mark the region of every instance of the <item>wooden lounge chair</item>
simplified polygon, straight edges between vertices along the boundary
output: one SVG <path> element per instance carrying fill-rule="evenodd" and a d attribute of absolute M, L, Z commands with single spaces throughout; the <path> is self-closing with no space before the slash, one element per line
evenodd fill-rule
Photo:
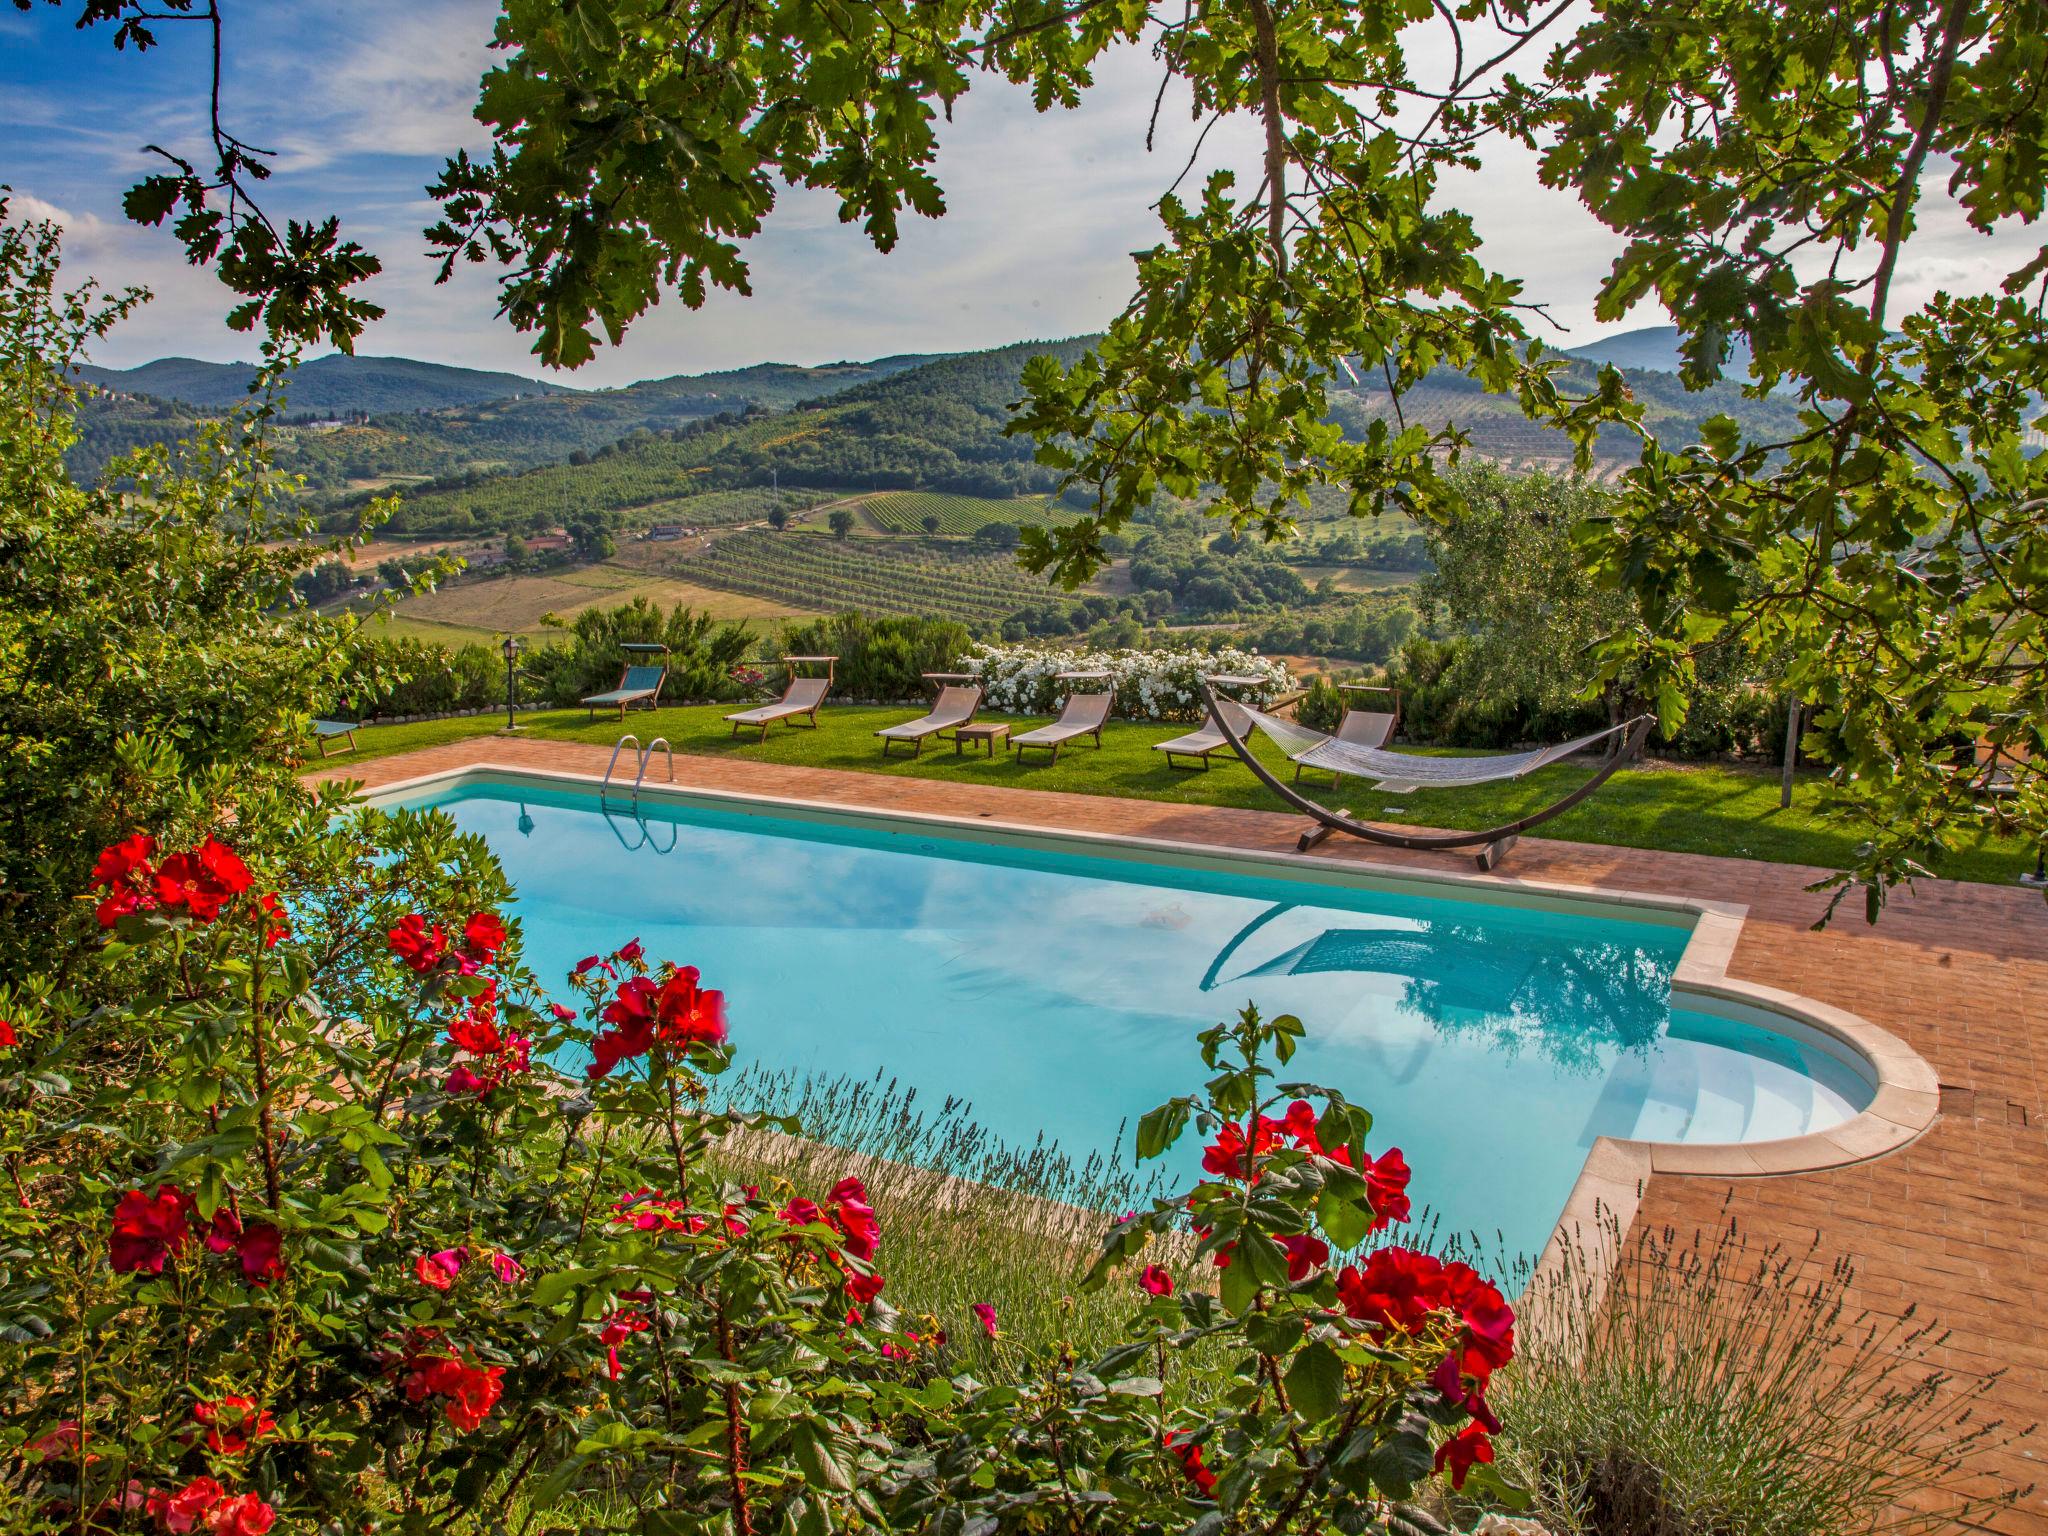
<path fill-rule="evenodd" d="M 832 685 L 828 678 L 793 676 L 783 696 L 776 702 L 723 717 L 733 723 L 734 735 L 743 726 L 759 728 L 760 740 L 764 741 L 773 723 L 781 720 L 794 728 L 799 719 L 807 716 L 813 729 L 817 726 L 816 713 Z"/>
<path fill-rule="evenodd" d="M 1359 688 L 1347 686 L 1347 691 L 1392 692 L 1394 701 L 1392 712 L 1347 708 L 1334 739 L 1340 743 L 1373 749 L 1385 749 L 1391 742 L 1400 720 L 1400 698 L 1397 690 Z M 1294 778 L 1298 783 L 1304 763 L 1296 763 Z M 1333 769 L 1333 783 L 1340 781 L 1343 775 Z"/>
<path fill-rule="evenodd" d="M 1170 767 L 1183 767 L 1178 758 L 1191 758 L 1206 772 L 1212 755 L 1232 753 L 1229 736 L 1219 726 L 1217 715 L 1225 712 L 1240 738 L 1251 730 L 1251 721 L 1243 707 L 1231 700 L 1218 697 L 1202 729 L 1154 745 L 1153 749 L 1165 753 Z"/>
<path fill-rule="evenodd" d="M 616 707 L 622 722 L 628 706 L 655 710 L 666 676 L 668 647 L 656 644 L 624 644 L 621 648 L 630 658 L 622 669 L 619 683 L 614 689 L 582 699 L 590 711 L 590 718 L 594 720 L 597 707 Z M 658 662 L 636 663 L 630 657 L 656 654 L 665 659 Z"/>
<path fill-rule="evenodd" d="M 1101 733 L 1115 699 L 1111 691 L 1095 693 L 1069 693 L 1057 721 L 1011 738 L 1009 743 L 1021 758 L 1027 749 L 1040 748 L 1050 751 L 1051 761 L 1056 762 L 1060 747 L 1083 737 L 1092 736 L 1098 749 L 1102 746 Z"/>
<path fill-rule="evenodd" d="M 346 745 L 333 748 L 333 752 L 338 754 L 356 750 L 357 744 L 354 733 L 361 727 L 359 722 L 324 719 L 316 719 L 312 722 L 320 744 L 320 755 L 324 758 L 330 755 L 330 743 L 339 740 L 346 740 Z"/>
<path fill-rule="evenodd" d="M 967 685 L 950 685 L 942 688 L 931 711 L 920 718 L 877 730 L 874 734 L 883 739 L 885 758 L 896 742 L 910 742 L 916 755 L 921 755 L 922 741 L 929 737 L 943 738 L 944 733 L 972 722 L 982 697 L 982 687 Z"/>

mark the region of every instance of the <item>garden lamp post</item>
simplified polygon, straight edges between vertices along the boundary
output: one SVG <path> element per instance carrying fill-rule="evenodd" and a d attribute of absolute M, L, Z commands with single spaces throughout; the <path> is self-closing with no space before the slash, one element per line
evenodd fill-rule
<path fill-rule="evenodd" d="M 516 718 L 516 664 L 521 647 L 519 638 L 515 635 L 506 637 L 501 648 L 506 666 L 506 686 L 507 730 L 518 730 Z"/>

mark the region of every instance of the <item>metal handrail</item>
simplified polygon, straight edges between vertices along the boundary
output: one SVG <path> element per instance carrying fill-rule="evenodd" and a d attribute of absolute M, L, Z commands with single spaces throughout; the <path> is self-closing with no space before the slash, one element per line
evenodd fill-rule
<path fill-rule="evenodd" d="M 637 809 L 640 789 L 654 750 L 657 746 L 664 751 L 666 757 L 668 782 L 674 783 L 672 750 L 664 737 L 653 739 L 640 753 L 639 768 L 633 787 L 633 800 Z"/>
<path fill-rule="evenodd" d="M 628 732 L 620 736 L 616 742 L 601 783 L 600 794 L 600 803 L 601 809 L 605 802 L 605 792 L 611 782 L 619 754 L 629 741 L 634 745 L 637 760 L 644 772 L 645 755 L 641 752 L 637 734 Z"/>

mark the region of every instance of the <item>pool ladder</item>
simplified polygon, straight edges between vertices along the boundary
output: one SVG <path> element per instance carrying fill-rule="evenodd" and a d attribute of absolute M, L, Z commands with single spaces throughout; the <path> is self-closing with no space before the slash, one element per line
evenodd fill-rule
<path fill-rule="evenodd" d="M 664 737 L 657 737 L 643 749 L 635 733 L 626 733 L 619 738 L 609 760 L 600 791 L 600 805 L 604 806 L 608 791 L 612 784 L 620 755 L 629 743 L 635 748 L 636 772 L 631 791 L 631 801 L 636 813 L 641 790 L 654 750 L 658 748 L 665 753 L 668 782 L 674 783 L 672 750 Z"/>

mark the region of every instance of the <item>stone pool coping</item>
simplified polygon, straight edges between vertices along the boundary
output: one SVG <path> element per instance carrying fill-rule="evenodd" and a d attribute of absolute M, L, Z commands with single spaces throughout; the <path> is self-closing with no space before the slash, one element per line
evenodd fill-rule
<path fill-rule="evenodd" d="M 1939 1081 L 1933 1067 L 1900 1037 L 1855 1013 L 1793 992 L 1728 974 L 1749 910 L 1739 903 L 1491 873 L 1427 869 L 1366 859 L 1058 827 L 979 814 L 974 817 L 820 801 L 723 788 L 650 782 L 638 791 L 648 798 L 765 813 L 790 819 L 933 828 L 980 841 L 1070 848 L 1152 863 L 1262 868 L 1287 878 L 1354 888 L 1362 886 L 1532 908 L 1615 911 L 1689 927 L 1686 945 L 1671 978 L 1672 994 L 1707 1012 L 1757 1025 L 1834 1055 L 1873 1084 L 1874 1098 L 1861 1112 L 1829 1130 L 1760 1142 L 1696 1144 L 1596 1137 L 1531 1278 L 1532 1287 L 1577 1253 L 1598 1286 L 1620 1259 L 1652 1175 L 1742 1179 L 1836 1170 L 1895 1152 L 1928 1131 L 1940 1113 Z M 603 786 L 601 775 L 476 760 L 378 784 L 362 797 L 378 804 L 480 783 L 526 782 L 586 794 Z"/>

